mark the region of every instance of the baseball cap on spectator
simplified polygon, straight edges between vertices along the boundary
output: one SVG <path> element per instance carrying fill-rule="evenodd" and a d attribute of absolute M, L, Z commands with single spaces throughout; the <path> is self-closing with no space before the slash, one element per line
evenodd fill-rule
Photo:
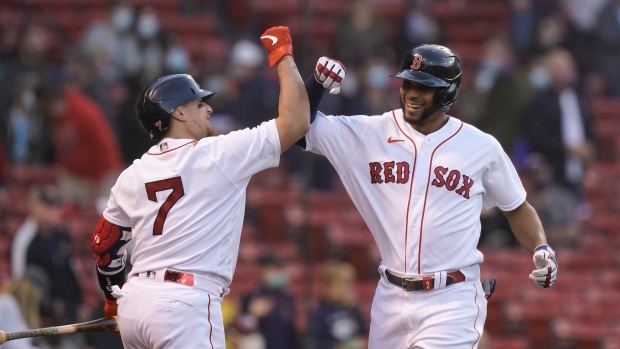
<path fill-rule="evenodd" d="M 35 189 L 36 191 L 36 197 L 38 201 L 47 205 L 52 206 L 59 206 L 63 204 L 63 199 L 61 194 L 58 188 L 51 184 L 45 184 Z"/>

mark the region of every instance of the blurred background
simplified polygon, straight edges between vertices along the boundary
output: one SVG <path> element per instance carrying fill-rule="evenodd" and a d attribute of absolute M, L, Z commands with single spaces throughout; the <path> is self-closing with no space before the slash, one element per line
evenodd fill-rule
<path fill-rule="evenodd" d="M 533 266 L 530 254 L 518 246 L 504 217 L 495 210 L 481 212 L 482 232 L 479 247 L 485 256 L 481 276 L 498 278 L 498 288 L 491 299 L 481 349 L 571 348 L 620 349 L 620 229 L 620 1 L 614 0 L 0 0 L 0 329 L 11 330 L 57 325 L 103 317 L 102 296 L 96 281 L 90 238 L 117 175 L 151 146 L 134 114 L 136 97 L 149 82 L 167 73 L 191 73 L 204 88 L 220 91 L 209 101 L 214 110 L 212 122 L 222 135 L 238 128 L 253 127 L 276 116 L 279 89 L 275 69 L 269 69 L 259 37 L 269 26 L 285 25 L 291 28 L 296 61 L 304 78 L 311 75 L 317 58 L 324 55 L 341 60 L 348 70 L 340 95 L 325 95 L 320 110 L 327 114 L 377 115 L 399 107 L 400 80 L 388 77 L 397 71 L 404 51 L 422 42 L 447 45 L 460 57 L 464 70 L 460 97 L 449 114 L 494 135 L 514 162 L 528 192 L 528 201 L 537 209 L 560 264 L 559 278 L 552 289 L 540 290 L 527 277 Z M 371 303 L 378 278 L 379 256 L 371 235 L 329 163 L 323 158 L 293 148 L 283 155 L 281 166 L 255 175 L 250 183 L 240 253 L 231 290 L 223 305 L 229 348 L 252 349 L 330 348 L 347 349 L 365 348 Z M 122 348 L 118 335 L 93 333 L 8 342 L 2 348 Z"/>

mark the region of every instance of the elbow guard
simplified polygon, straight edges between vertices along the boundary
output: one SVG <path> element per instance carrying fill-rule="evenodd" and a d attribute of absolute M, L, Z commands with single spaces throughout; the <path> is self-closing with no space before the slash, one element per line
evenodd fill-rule
<path fill-rule="evenodd" d="M 97 266 L 97 273 L 100 286 L 104 292 L 107 299 L 114 300 L 114 298 L 111 294 L 111 285 L 121 285 L 126 281 L 124 270 L 127 256 L 126 249 L 128 244 L 132 239 L 130 227 L 121 227 L 109 222 L 102 215 L 93 233 L 91 241 L 91 247 L 94 252 L 94 256 Z"/>
<path fill-rule="evenodd" d="M 95 253 L 94 257 L 98 267 L 106 274 L 114 274 L 124 268 L 126 260 L 126 249 L 128 244 L 131 240 L 131 229 L 127 227 L 121 227 L 109 222 L 102 216 L 99 221 L 96 227 L 91 240 L 91 247 Z"/>

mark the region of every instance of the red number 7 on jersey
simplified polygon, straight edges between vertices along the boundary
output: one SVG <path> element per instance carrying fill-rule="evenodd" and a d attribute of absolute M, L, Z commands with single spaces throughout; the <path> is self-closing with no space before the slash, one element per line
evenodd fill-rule
<path fill-rule="evenodd" d="M 184 191 L 182 183 L 181 177 L 175 177 L 167 179 L 146 183 L 145 184 L 148 199 L 157 203 L 156 193 L 164 190 L 173 189 L 161 206 L 159 210 L 153 226 L 153 235 L 161 235 L 163 230 L 163 226 L 168 213 L 174 204 L 184 195 Z"/>

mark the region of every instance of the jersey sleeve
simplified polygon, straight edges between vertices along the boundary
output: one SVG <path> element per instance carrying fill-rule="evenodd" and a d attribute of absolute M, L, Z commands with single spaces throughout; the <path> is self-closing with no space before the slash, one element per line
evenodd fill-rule
<path fill-rule="evenodd" d="M 103 217 L 108 221 L 118 226 L 127 227 L 131 226 L 131 223 L 129 217 L 123 210 L 119 204 L 119 201 L 122 201 L 122 182 L 125 177 L 127 170 L 119 176 L 117 181 L 110 191 L 110 196 L 106 208 L 103 213 Z"/>
<path fill-rule="evenodd" d="M 495 138 L 491 137 L 491 148 L 489 156 L 489 163 L 482 177 L 483 184 L 485 191 L 483 195 L 483 200 L 486 210 L 496 206 L 503 211 L 510 211 L 515 209 L 521 205 L 526 199 L 526 193 L 519 176 L 512 162 Z"/>
<path fill-rule="evenodd" d="M 344 173 L 351 161 L 359 150 L 369 116 L 327 116 L 319 111 L 314 121 L 311 125 L 311 129 L 306 135 L 306 150 L 326 157 L 340 174 Z"/>
<path fill-rule="evenodd" d="M 246 180 L 256 173 L 271 167 L 275 167 L 279 165 L 281 149 L 279 136 L 275 120 L 270 120 L 250 129 L 248 128 L 241 130 L 232 132 L 226 135 L 218 137 L 214 148 L 209 148 L 210 155 L 214 157 L 217 163 L 220 167 L 235 183 Z M 204 139 L 201 141 L 209 141 Z"/>

